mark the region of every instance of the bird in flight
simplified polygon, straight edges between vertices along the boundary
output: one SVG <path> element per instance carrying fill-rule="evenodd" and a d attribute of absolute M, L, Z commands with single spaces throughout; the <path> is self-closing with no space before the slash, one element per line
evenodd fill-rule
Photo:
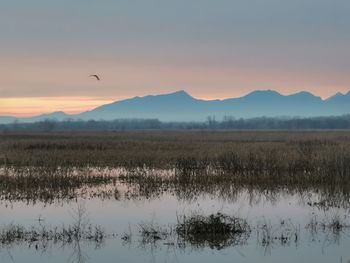
<path fill-rule="evenodd" d="M 100 81 L 100 77 L 97 75 L 90 75 L 90 77 L 94 77 L 99 81 Z"/>

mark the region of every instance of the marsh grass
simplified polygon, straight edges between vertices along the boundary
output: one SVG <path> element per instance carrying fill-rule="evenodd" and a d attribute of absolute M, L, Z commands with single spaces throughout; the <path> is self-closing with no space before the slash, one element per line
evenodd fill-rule
<path fill-rule="evenodd" d="M 293 175 L 297 176 L 304 175 L 321 182 L 325 180 L 334 182 L 348 176 L 350 172 L 350 133 L 345 131 L 329 132 L 235 132 L 172 131 L 164 132 L 158 131 L 130 132 L 71 133 L 33 134 L 0 134 L 0 154 L 5 155 L 7 166 L 16 167 L 121 167 L 128 169 L 142 168 L 153 169 L 176 169 L 177 173 L 186 175 L 201 174 L 214 171 L 220 175 L 255 177 L 261 176 L 274 179 L 281 175 Z M 0 157 L 0 166 L 4 164 L 4 159 Z M 294 178 L 288 178 L 289 182 Z"/>
<path fill-rule="evenodd" d="M 200 247 L 208 246 L 219 250 L 229 246 L 241 245 L 245 243 L 249 237 L 251 230 L 249 224 L 243 219 L 238 218 L 219 213 L 206 216 L 195 214 L 188 217 L 184 216 L 178 221 L 176 228 L 176 232 L 180 239 L 182 239 L 184 243 L 188 243 L 193 246 Z"/>
<path fill-rule="evenodd" d="M 97 245 L 102 244 L 107 236 L 101 226 L 90 224 L 87 215 L 86 209 L 83 203 L 79 203 L 76 209 L 71 211 L 71 216 L 74 221 L 72 225 L 57 227 L 52 227 L 42 224 L 41 219 L 38 226 L 27 227 L 11 224 L 0 229 L 0 244 L 4 247 L 9 247 L 15 244 L 26 244 L 31 247 L 33 246 L 38 250 L 45 250 L 50 244 L 64 246 L 74 244 L 75 246 L 79 246 L 80 242 L 86 241 L 95 243 Z"/>
<path fill-rule="evenodd" d="M 108 184 L 114 184 L 116 180 L 114 177 L 102 174 L 91 174 L 90 170 L 67 168 L 48 169 L 44 168 L 34 167 L 11 170 L 4 170 L 0 175 L 0 199 L 3 201 L 22 201 L 31 202 L 40 201 L 48 203 L 57 200 L 72 200 L 77 198 L 83 188 L 90 188 Z"/>
<path fill-rule="evenodd" d="M 167 191 L 183 199 L 195 199 L 201 194 L 206 193 L 233 199 L 237 189 L 245 188 L 250 190 L 271 193 L 285 191 L 305 192 L 318 190 L 326 195 L 330 193 L 331 197 L 338 192 L 344 197 L 344 203 L 349 203 L 350 175 L 350 133 L 345 131 L 325 132 L 251 132 L 245 131 L 237 132 L 169 131 L 165 132 L 157 131 L 128 132 L 73 133 L 28 133 L 18 134 L 14 133 L 0 134 L 0 154 L 6 154 L 6 167 L 4 160 L 0 157 L 0 195 L 2 200 L 32 200 L 51 201 L 57 199 L 74 200 L 89 189 L 98 189 L 91 195 L 102 198 L 121 198 L 118 189 L 111 189 L 110 185 L 115 185 L 118 180 L 130 188 L 124 198 L 154 198 Z M 117 175 L 107 172 L 118 170 Z"/>
<path fill-rule="evenodd" d="M 306 226 L 306 227 L 310 232 L 311 233 L 316 233 L 319 231 L 330 233 L 331 233 L 335 236 L 337 236 L 346 229 L 350 228 L 350 224 L 345 216 L 341 217 L 341 216 L 337 214 L 333 214 L 330 218 L 326 218 L 322 220 L 318 220 L 317 216 L 313 216 L 310 220 L 310 221 Z"/>
<path fill-rule="evenodd" d="M 259 245 L 265 249 L 265 253 L 271 250 L 274 246 L 289 246 L 293 244 L 297 246 L 300 239 L 300 225 L 293 224 L 291 220 L 282 220 L 277 224 L 273 225 L 265 220 L 257 224 L 256 231 L 257 240 Z"/>
<path fill-rule="evenodd" d="M 72 244 L 73 242 L 84 241 L 89 241 L 97 243 L 101 243 L 105 239 L 106 235 L 102 229 L 98 226 L 94 226 L 90 225 L 85 228 L 78 228 L 76 225 L 70 226 L 55 227 L 51 228 L 45 226 L 25 228 L 25 227 L 18 225 L 8 225 L 0 230 L 0 243 L 4 246 L 14 244 L 25 243 L 29 245 L 33 245 L 34 244 L 37 248 L 46 246 L 47 243 L 51 242 L 54 244 L 60 243 L 61 245 Z"/>
<path fill-rule="evenodd" d="M 193 201 L 205 196 L 214 197 L 224 201 L 234 202 L 243 194 L 247 194 L 251 205 L 262 198 L 274 202 L 285 195 L 296 195 L 305 205 L 324 210 L 332 208 L 350 208 L 350 188 L 347 184 L 334 186 L 305 183 L 295 184 L 286 184 L 279 182 L 262 182 L 242 180 L 239 176 L 235 177 L 214 174 L 208 175 L 195 174 L 186 176 L 177 174 L 172 170 L 159 171 L 153 170 L 135 169 L 129 173 L 126 169 L 118 175 L 113 172 L 84 169 L 77 170 L 72 168 L 47 171 L 38 168 L 25 170 L 19 172 L 0 173 L 0 199 L 5 205 L 14 202 L 25 202 L 30 205 L 40 201 L 46 204 L 55 203 L 75 202 L 79 199 L 88 199 L 97 198 L 101 200 L 112 199 L 120 201 L 127 200 L 145 200 L 158 199 L 165 195 L 175 196 L 178 200 Z M 313 193 L 314 197 L 310 199 L 309 193 Z"/>
<path fill-rule="evenodd" d="M 156 242 L 161 240 L 164 241 L 166 240 L 173 235 L 173 228 L 169 226 L 170 227 L 162 227 L 158 225 L 153 222 L 149 223 L 143 223 L 139 224 L 139 227 L 140 231 L 139 231 L 141 238 L 140 242 L 144 245 L 149 244 L 155 244 Z"/>

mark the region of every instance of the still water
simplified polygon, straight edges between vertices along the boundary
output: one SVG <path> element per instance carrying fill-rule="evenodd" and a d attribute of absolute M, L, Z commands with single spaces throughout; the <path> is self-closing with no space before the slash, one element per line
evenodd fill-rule
<path fill-rule="evenodd" d="M 84 197 L 69 201 L 55 201 L 51 203 L 14 201 L 16 202 L 2 201 L 0 205 L 0 228 L 5 229 L 9 224 L 48 229 L 74 223 L 74 215 L 78 205 L 85 208 L 85 218 L 90 224 L 101 226 L 107 235 L 102 243 L 83 241 L 67 244 L 48 242 L 43 246 L 35 246 L 35 243 L 17 241 L 10 244 L 2 244 L 0 248 L 0 263 L 13 262 L 24 263 L 51 262 L 195 262 L 266 262 L 270 263 L 279 262 L 289 263 L 302 262 L 350 262 L 350 231 L 348 231 L 348 208 L 344 206 L 333 206 L 321 207 L 313 204 L 322 198 L 316 193 L 297 193 L 281 191 L 272 195 L 264 193 L 254 193 L 242 188 L 235 194 L 235 198 L 224 198 L 214 194 L 203 194 L 191 199 L 182 198 L 170 191 L 148 198 L 140 196 L 131 198 L 125 198 L 130 195 L 127 185 L 119 183 L 120 198 Z M 169 229 L 176 224 L 180 216 L 195 214 L 210 215 L 218 212 L 245 219 L 252 228 L 248 240 L 239 244 L 224 247 L 220 249 L 206 245 L 178 244 L 176 235 L 169 235 L 164 239 L 145 242 L 140 233 L 141 226 L 145 224 L 154 225 Z M 340 228 L 310 226 L 310 222 L 331 222 L 335 217 L 340 218 L 344 225 Z M 270 243 L 263 242 L 261 226 L 269 226 Z"/>

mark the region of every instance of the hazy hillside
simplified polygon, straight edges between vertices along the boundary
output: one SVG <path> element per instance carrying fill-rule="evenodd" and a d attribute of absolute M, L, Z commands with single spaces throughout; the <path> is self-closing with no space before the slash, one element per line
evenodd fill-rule
<path fill-rule="evenodd" d="M 307 92 L 301 92 L 286 96 L 271 90 L 265 90 L 263 91 L 255 91 L 243 97 L 220 100 L 202 100 L 194 98 L 185 91 L 179 91 L 174 93 L 141 97 L 136 97 L 100 106 L 92 110 L 76 115 L 69 115 L 62 112 L 57 112 L 38 116 L 31 118 L 21 118 L 17 121 L 24 122 L 33 122 L 48 119 L 63 120 L 67 119 L 84 120 L 104 120 L 125 119 L 129 118 L 138 119 L 158 119 L 161 121 L 203 121 L 209 116 L 215 116 L 218 120 L 226 116 L 231 116 L 236 118 L 271 117 L 304 117 L 327 116 L 350 114 L 350 92 L 346 94 L 338 93 L 328 99 L 323 100 L 319 97 Z M 12 123 L 16 118 L 8 117 L 0 117 L 0 123 Z"/>

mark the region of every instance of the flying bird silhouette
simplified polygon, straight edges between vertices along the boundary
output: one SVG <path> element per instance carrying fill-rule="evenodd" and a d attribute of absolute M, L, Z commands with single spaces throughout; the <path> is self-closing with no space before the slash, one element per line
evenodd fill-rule
<path fill-rule="evenodd" d="M 95 75 L 90 75 L 90 77 L 94 77 L 99 81 L 100 81 L 100 77 L 99 76 L 94 74 Z"/>

